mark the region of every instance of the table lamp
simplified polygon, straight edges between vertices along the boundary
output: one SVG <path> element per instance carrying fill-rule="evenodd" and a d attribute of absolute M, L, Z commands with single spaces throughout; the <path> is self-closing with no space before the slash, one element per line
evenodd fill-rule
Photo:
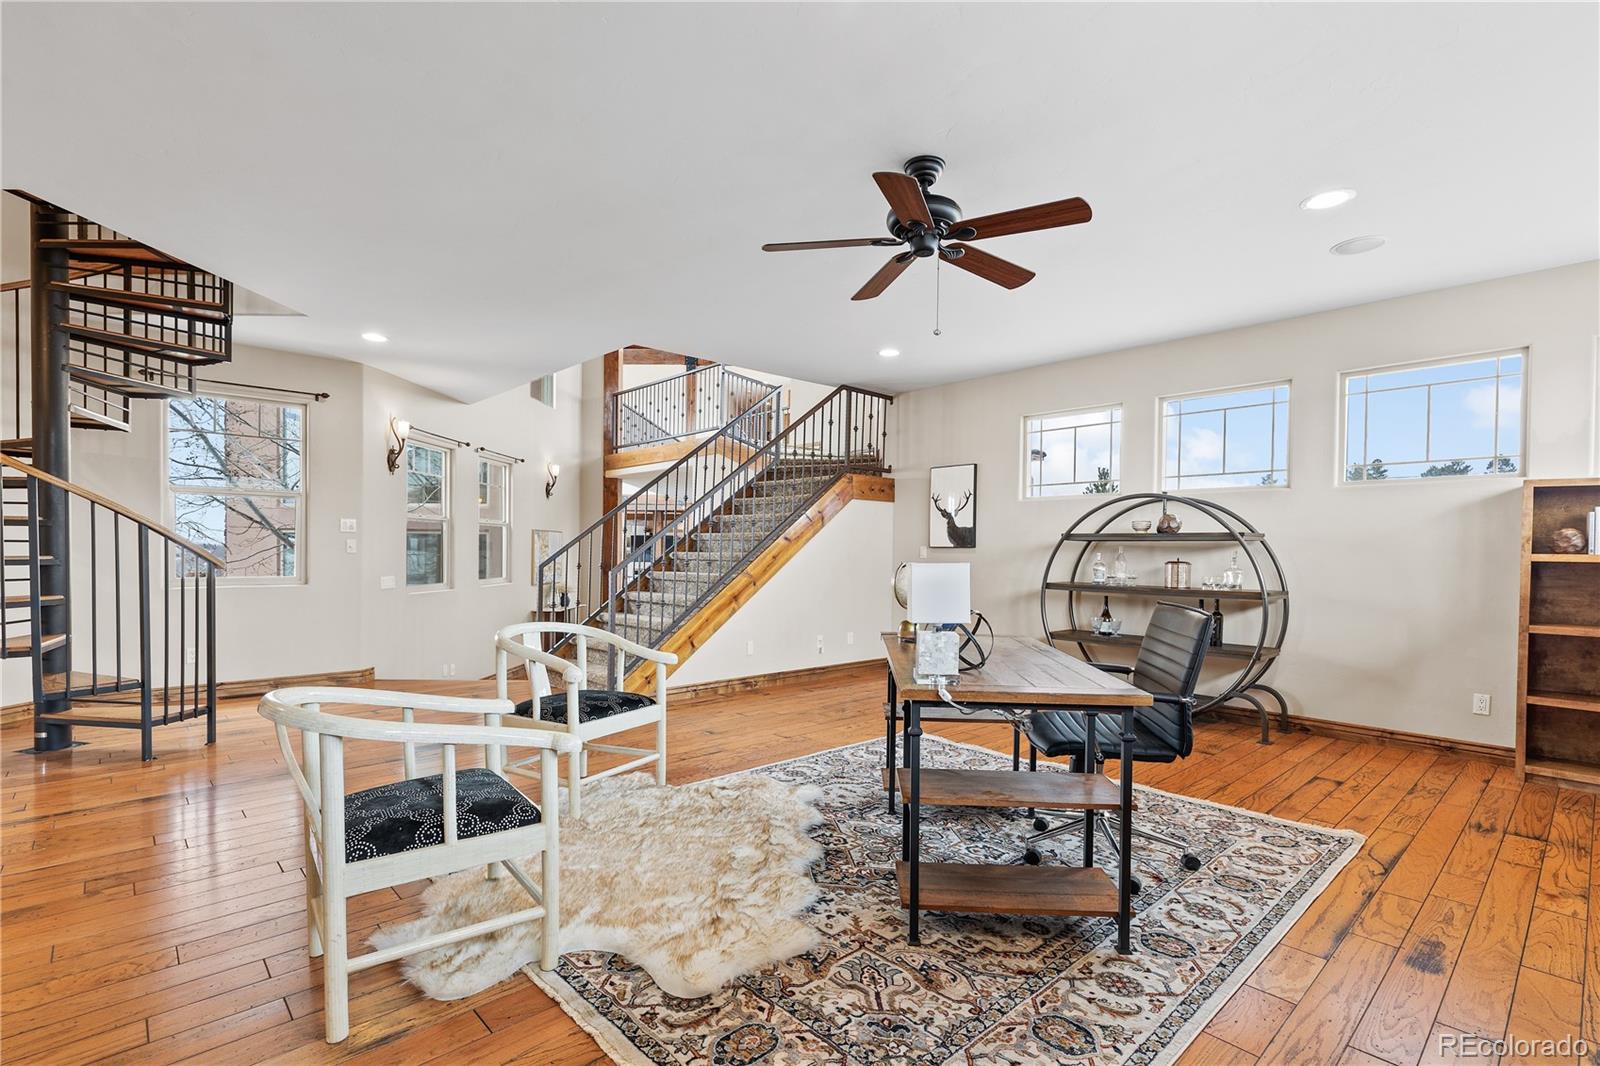
<path fill-rule="evenodd" d="M 943 682 L 950 685 L 958 681 L 960 668 L 959 653 L 961 636 L 954 627 L 968 622 L 971 616 L 970 565 L 966 563 L 912 563 L 907 565 L 907 618 L 917 627 L 914 677 L 920 683 Z"/>

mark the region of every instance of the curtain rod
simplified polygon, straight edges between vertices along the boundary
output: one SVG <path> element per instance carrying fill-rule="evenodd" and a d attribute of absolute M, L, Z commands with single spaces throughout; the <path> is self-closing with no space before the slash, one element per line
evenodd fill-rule
<path fill-rule="evenodd" d="M 479 453 L 492 456 L 515 463 L 525 463 L 525 459 L 494 450 L 483 446 L 479 446 L 474 450 Z"/>
<path fill-rule="evenodd" d="M 259 385 L 234 381 L 217 379 L 210 379 L 196 376 L 196 380 L 205 383 L 232 387 L 242 389 L 312 397 L 313 401 L 320 402 L 330 398 L 330 394 L 326 392 L 317 392 L 272 386 Z"/>
<path fill-rule="evenodd" d="M 443 434 L 431 431 L 413 424 L 410 431 L 413 434 L 418 434 L 465 448 L 471 446 L 470 441 L 462 440 Z"/>

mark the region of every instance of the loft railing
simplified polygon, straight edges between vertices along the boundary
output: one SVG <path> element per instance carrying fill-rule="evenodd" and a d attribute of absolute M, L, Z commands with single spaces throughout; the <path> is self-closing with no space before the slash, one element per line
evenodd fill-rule
<path fill-rule="evenodd" d="M 717 431 L 762 401 L 774 386 L 716 363 L 675 376 L 617 392 L 613 397 L 612 413 L 616 448 L 630 448 Z"/>
<path fill-rule="evenodd" d="M 538 564 L 536 602 L 547 616 L 584 621 L 603 608 L 607 587 L 607 571 L 611 564 L 624 556 L 670 516 L 697 499 L 778 434 L 782 415 L 781 387 L 766 385 L 764 396 L 625 499 Z"/>
<path fill-rule="evenodd" d="M 706 602 L 808 509 L 839 477 L 852 473 L 881 473 L 886 470 L 887 412 L 893 398 L 856 388 L 841 386 L 700 494 L 668 516 L 608 571 L 606 600 L 594 618 L 608 630 L 639 643 L 654 646 Z"/>
<path fill-rule="evenodd" d="M 215 554 L 119 504 L 11 458 L 0 456 L 3 466 L 4 562 L 0 575 L 5 608 L 0 625 L 8 658 L 23 652 L 31 659 L 36 736 L 51 726 L 94 726 L 139 729 L 142 759 L 153 758 L 152 727 L 205 716 L 208 743 L 215 742 L 215 590 L 222 562 Z M 65 562 L 42 552 L 44 528 L 64 526 L 73 554 L 63 582 L 45 580 L 45 572 Z M 100 716 L 99 711 L 118 705 L 138 712 Z"/>

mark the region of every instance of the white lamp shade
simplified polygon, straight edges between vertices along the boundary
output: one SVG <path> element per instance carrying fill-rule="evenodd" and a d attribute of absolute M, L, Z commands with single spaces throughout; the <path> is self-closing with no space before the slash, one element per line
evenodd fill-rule
<path fill-rule="evenodd" d="M 907 607 L 908 619 L 915 624 L 967 624 L 970 620 L 970 565 L 966 563 L 910 563 L 908 567 L 908 588 Z"/>

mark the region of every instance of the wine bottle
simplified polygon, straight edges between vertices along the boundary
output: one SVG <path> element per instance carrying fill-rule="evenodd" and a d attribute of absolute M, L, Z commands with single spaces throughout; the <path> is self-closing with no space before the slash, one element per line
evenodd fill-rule
<path fill-rule="evenodd" d="M 1098 620 L 1098 628 L 1100 633 L 1109 635 L 1112 632 L 1114 620 L 1109 608 L 1109 596 L 1103 598 L 1103 607 Z"/>
<path fill-rule="evenodd" d="M 1215 646 L 1223 645 L 1223 617 L 1220 607 L 1220 599 L 1214 599 L 1214 604 L 1212 612 L 1213 627 L 1210 638 L 1210 645 Z"/>

